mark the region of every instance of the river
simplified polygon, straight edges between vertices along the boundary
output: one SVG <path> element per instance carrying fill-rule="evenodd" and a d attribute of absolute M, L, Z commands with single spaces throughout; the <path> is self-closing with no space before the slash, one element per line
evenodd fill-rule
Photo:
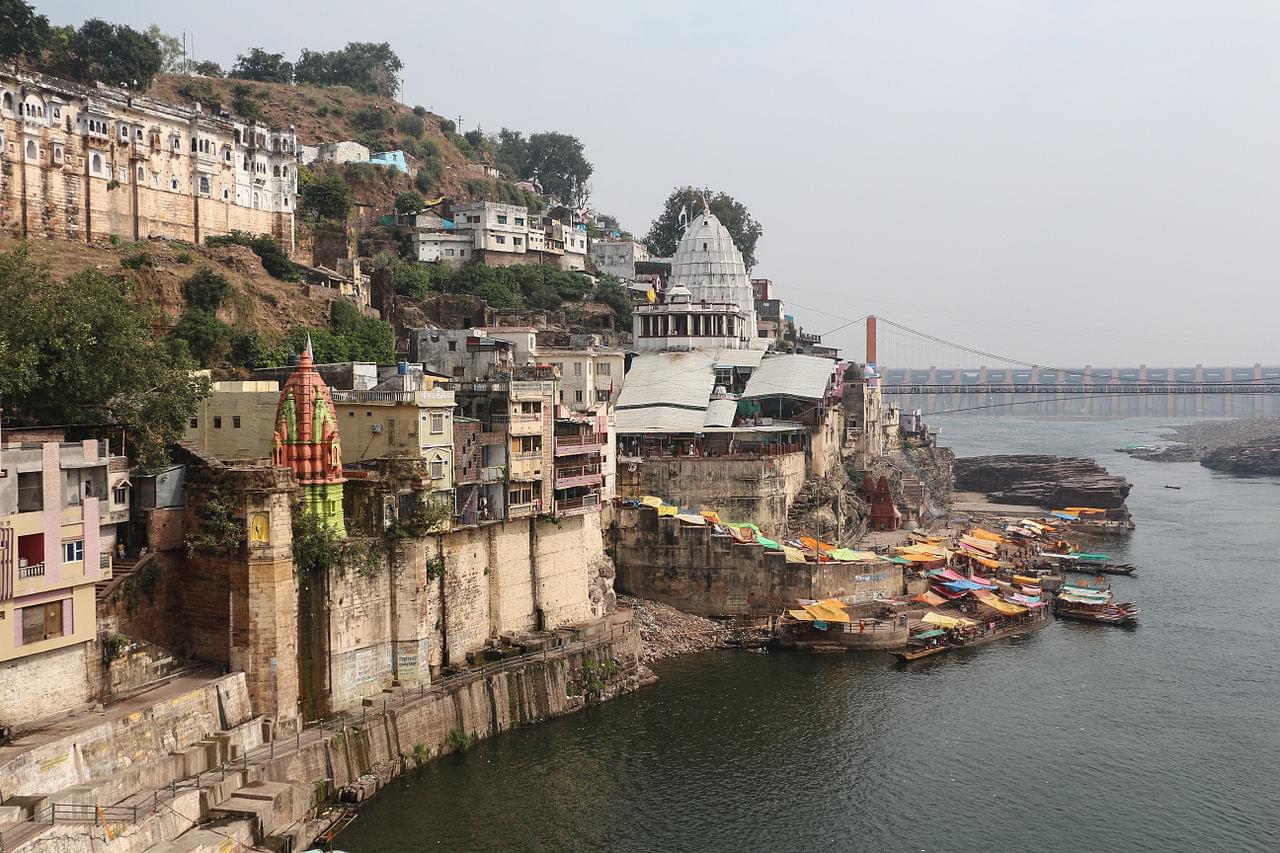
<path fill-rule="evenodd" d="M 1114 579 L 1116 590 L 1144 609 L 1136 630 L 1058 621 L 1028 638 L 960 651 L 902 668 L 889 657 L 713 652 L 659 665 L 660 684 L 648 690 L 550 723 L 501 735 L 407 775 L 377 796 L 335 846 L 353 853 L 424 851 L 808 851 L 812 850 L 1275 851 L 1280 841 L 1280 479 L 1236 479 L 1193 465 L 1143 462 L 1112 451 L 1115 447 L 1153 442 L 1163 422 L 1144 420 L 1081 423 L 1005 418 L 941 419 L 943 441 L 962 455 L 1039 452 L 1091 456 L 1136 484 L 1129 501 L 1138 529 L 1106 546 L 1109 553 L 1140 566 L 1138 577 Z"/>

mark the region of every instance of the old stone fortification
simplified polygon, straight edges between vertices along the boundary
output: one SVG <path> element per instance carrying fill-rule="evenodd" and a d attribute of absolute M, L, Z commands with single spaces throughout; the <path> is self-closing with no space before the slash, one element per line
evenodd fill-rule
<path fill-rule="evenodd" d="M 677 457 L 649 460 L 643 463 L 620 464 L 617 475 L 619 496 L 636 498 L 646 495 L 656 495 L 681 506 L 719 511 L 726 520 L 752 521 L 770 530 L 782 531 L 787 527 L 789 506 L 804 484 L 806 476 L 806 453 L 797 452 L 758 458 L 723 458 Z"/>
<path fill-rule="evenodd" d="M 220 754 L 233 759 L 226 765 L 187 782 L 165 806 L 133 820 L 116 821 L 110 850 L 137 853 L 165 844 L 181 834 L 172 849 L 201 853 L 231 849 L 227 837 L 269 849 L 289 838 L 295 850 L 305 849 L 325 826 L 316 816 L 321 806 L 337 795 L 349 800 L 364 800 L 398 775 L 432 759 L 510 729 L 547 720 L 637 689 L 645 672 L 640 663 L 640 635 L 621 621 L 570 634 L 568 643 L 539 654 L 506 661 L 427 689 L 388 689 L 381 700 L 370 700 L 366 711 L 266 746 L 250 742 Z M 81 824 L 59 824 L 38 828 L 38 835 L 6 850 L 88 853 L 104 848 L 101 829 Z M 150 802 L 149 785 L 166 786 L 169 780 L 147 776 L 131 791 L 118 787 L 84 802 L 117 802 L 116 793 L 133 801 Z M 126 738 L 142 738 L 142 732 L 157 727 L 151 719 L 129 722 L 134 729 L 110 742 L 124 760 L 141 755 Z M 190 720 L 189 731 L 198 733 L 216 721 Z M 218 821 L 214 828 L 186 830 L 202 818 Z M 214 767 L 187 758 L 191 775 Z M 59 781 L 46 778 L 33 781 L 37 787 Z M 243 681 L 240 677 L 240 695 L 247 702 Z M 151 750 L 159 756 L 164 744 Z"/>
<path fill-rule="evenodd" d="M 37 798 L 32 807 L 48 802 L 115 803 L 144 787 L 161 787 L 208 767 L 206 752 L 218 752 L 215 740 L 223 741 L 221 749 L 224 754 L 255 747 L 262 742 L 261 720 L 252 715 L 244 673 L 236 673 L 204 684 L 178 696 L 154 704 L 134 714 L 112 719 L 87 729 L 71 729 L 68 734 L 19 753 L 0 765 L 0 801 L 16 796 Z M 13 807 L 0 805 L 0 823 L 12 817 L 5 810 Z"/>
<path fill-rule="evenodd" d="M 668 603 L 682 610 L 698 614 L 759 619 L 779 615 L 786 606 L 794 607 L 797 598 L 818 599 L 837 597 L 856 602 L 901 594 L 903 587 L 902 566 L 894 564 L 787 563 L 782 552 L 765 550 L 760 544 L 742 544 L 705 526 L 685 525 L 671 517 L 661 518 L 650 507 L 627 508 L 620 508 L 614 546 L 619 591 Z"/>
<path fill-rule="evenodd" d="M 591 621 L 593 614 L 588 592 L 604 561 L 598 514 L 591 513 L 559 520 L 527 519 L 460 530 L 401 543 L 390 551 L 376 539 L 353 543 L 345 560 L 328 574 L 327 587 L 309 600 L 310 614 L 302 617 L 304 644 L 309 636 L 312 649 L 303 649 L 303 667 L 312 692 L 303 703 L 310 714 L 346 709 L 397 681 L 411 685 L 438 677 L 446 667 L 463 665 L 494 636 L 554 630 Z"/>

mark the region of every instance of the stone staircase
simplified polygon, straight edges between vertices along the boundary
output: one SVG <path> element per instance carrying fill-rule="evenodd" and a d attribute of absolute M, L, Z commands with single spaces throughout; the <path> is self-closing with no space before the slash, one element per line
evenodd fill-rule
<path fill-rule="evenodd" d="M 96 601 L 102 601 L 117 591 L 130 576 L 149 565 L 154 559 L 154 553 L 148 553 L 134 559 L 114 560 L 112 564 L 112 577 L 98 581 L 95 587 Z"/>

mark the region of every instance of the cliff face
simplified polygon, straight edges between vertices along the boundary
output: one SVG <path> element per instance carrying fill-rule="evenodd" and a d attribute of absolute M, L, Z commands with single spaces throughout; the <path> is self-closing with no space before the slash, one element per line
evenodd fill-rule
<path fill-rule="evenodd" d="M 1056 508 L 1075 506 L 1115 509 L 1123 507 L 1132 485 L 1122 477 L 1112 475 L 1091 459 L 1037 455 L 1002 455 L 956 459 L 955 465 L 956 489 L 963 491 L 982 492 L 991 500 L 1001 503 Z"/>
<path fill-rule="evenodd" d="M 1201 464 L 1209 469 L 1240 475 L 1280 475 L 1280 436 L 1270 436 L 1241 444 L 1227 445 L 1208 451 L 1201 459 Z"/>

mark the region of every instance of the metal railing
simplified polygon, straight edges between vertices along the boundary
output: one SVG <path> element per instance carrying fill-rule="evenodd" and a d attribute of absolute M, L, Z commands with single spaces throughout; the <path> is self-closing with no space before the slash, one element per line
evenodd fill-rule
<path fill-rule="evenodd" d="M 42 576 L 46 574 L 46 565 L 43 561 L 38 563 L 18 567 L 18 578 L 23 579 Z"/>

